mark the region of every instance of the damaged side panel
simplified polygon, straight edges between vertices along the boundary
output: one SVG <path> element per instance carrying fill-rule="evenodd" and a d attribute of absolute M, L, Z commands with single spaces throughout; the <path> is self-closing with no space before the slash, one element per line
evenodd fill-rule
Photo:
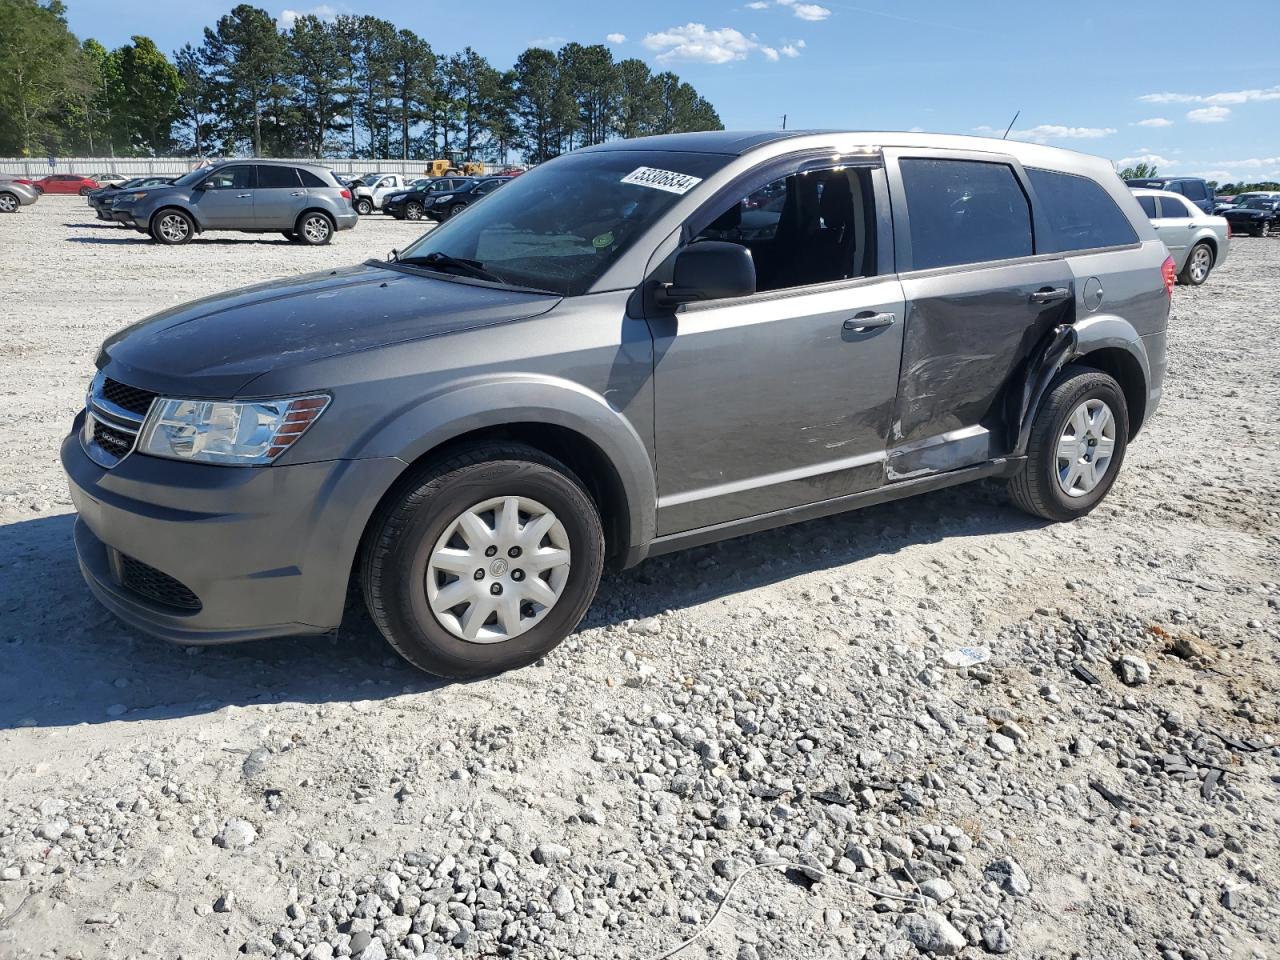
<path fill-rule="evenodd" d="M 1073 320 L 1075 299 L 1074 278 L 1065 260 L 1036 260 L 1019 263 L 902 277 L 905 297 L 909 305 L 905 324 L 901 378 L 889 448 L 887 469 L 890 482 L 928 473 L 956 469 L 1009 454 L 1016 444 L 1017 420 L 1009 430 L 1011 395 L 1021 401 L 1025 383 L 1035 379 L 1053 328 Z"/>

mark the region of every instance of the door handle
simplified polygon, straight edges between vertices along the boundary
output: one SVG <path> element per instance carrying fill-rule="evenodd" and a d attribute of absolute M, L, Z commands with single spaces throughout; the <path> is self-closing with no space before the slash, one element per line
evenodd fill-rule
<path fill-rule="evenodd" d="M 1057 288 L 1044 288 L 1035 292 L 1030 295 L 1030 299 L 1032 303 L 1045 304 L 1059 301 L 1067 299 L 1070 295 L 1069 289 L 1064 287 Z"/>
<path fill-rule="evenodd" d="M 249 193 L 242 193 L 235 196 L 238 198 L 251 198 L 253 194 Z"/>
<path fill-rule="evenodd" d="M 305 195 L 305 191 L 295 191 L 290 193 L 290 196 L 296 197 Z"/>
<path fill-rule="evenodd" d="M 870 311 L 865 311 L 843 321 L 843 329 L 852 332 L 864 332 L 869 330 L 887 327 L 893 324 L 897 316 L 891 312 L 878 313 Z"/>

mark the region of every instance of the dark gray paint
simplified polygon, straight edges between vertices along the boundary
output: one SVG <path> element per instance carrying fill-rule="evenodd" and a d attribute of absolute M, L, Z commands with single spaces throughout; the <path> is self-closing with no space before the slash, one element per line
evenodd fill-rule
<path fill-rule="evenodd" d="M 1158 269 L 1166 254 L 1136 202 L 1104 161 L 1037 145 L 912 134 L 717 133 L 608 144 L 591 150 L 672 149 L 734 154 L 734 158 L 673 206 L 584 296 L 561 299 L 430 277 L 410 268 L 374 264 L 251 288 L 170 310 L 108 340 L 98 361 L 110 377 L 176 396 L 247 398 L 327 391 L 333 403 L 304 439 L 269 468 L 240 468 L 178 463 L 132 454 L 108 471 L 90 461 L 74 432 L 61 451 L 82 520 L 82 561 L 96 592 L 118 613 L 156 633 L 197 643 L 333 628 L 360 537 L 375 504 L 412 461 L 465 432 L 493 426 L 555 425 L 602 453 L 622 490 L 624 542 L 614 545 L 625 564 L 659 552 L 1017 469 L 1001 401 L 1029 375 L 1037 338 L 1055 323 L 1073 322 L 1077 358 L 1102 348 L 1123 351 L 1140 369 L 1148 417 L 1160 397 L 1168 303 Z M 766 165 L 819 155 L 876 165 L 885 157 L 885 184 L 876 176 L 881 236 L 880 277 L 647 313 L 637 289 L 681 243 L 682 228 L 712 198 Z M 896 157 L 941 151 L 1092 176 L 1134 223 L 1140 241 L 1128 248 L 914 273 L 896 189 Z M 195 619 L 165 614 L 119 592 L 99 562 L 103 541 L 186 581 L 206 603 Z M 846 332 L 843 320 L 864 310 L 895 313 L 895 324 L 864 334 Z M 1029 293 L 1054 284 L 1070 287 L 1072 299 L 1044 309 L 1030 304 Z M 1085 287 L 1103 290 L 1085 305 Z"/>

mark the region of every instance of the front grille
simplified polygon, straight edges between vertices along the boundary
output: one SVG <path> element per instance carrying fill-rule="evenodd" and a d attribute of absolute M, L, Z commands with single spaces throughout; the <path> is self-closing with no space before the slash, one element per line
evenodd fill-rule
<path fill-rule="evenodd" d="M 136 559 L 122 553 L 118 555 L 121 583 L 123 587 L 157 604 L 186 612 L 200 611 L 202 605 L 198 597 L 186 586 L 174 578 Z"/>
<path fill-rule="evenodd" d="M 102 383 L 101 394 L 104 399 L 124 409 L 144 417 L 157 393 L 129 386 L 109 378 L 104 378 Z"/>
<path fill-rule="evenodd" d="M 116 460 L 123 458 L 132 448 L 136 439 L 136 434 L 116 428 L 96 418 L 93 422 L 93 442 L 109 454 Z"/>

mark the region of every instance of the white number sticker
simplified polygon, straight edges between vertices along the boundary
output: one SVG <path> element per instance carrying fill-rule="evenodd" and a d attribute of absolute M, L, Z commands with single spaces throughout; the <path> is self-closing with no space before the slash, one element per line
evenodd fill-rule
<path fill-rule="evenodd" d="M 629 184 L 638 185 L 682 195 L 701 182 L 701 178 L 657 168 L 641 167 L 624 176 L 620 182 Z"/>

